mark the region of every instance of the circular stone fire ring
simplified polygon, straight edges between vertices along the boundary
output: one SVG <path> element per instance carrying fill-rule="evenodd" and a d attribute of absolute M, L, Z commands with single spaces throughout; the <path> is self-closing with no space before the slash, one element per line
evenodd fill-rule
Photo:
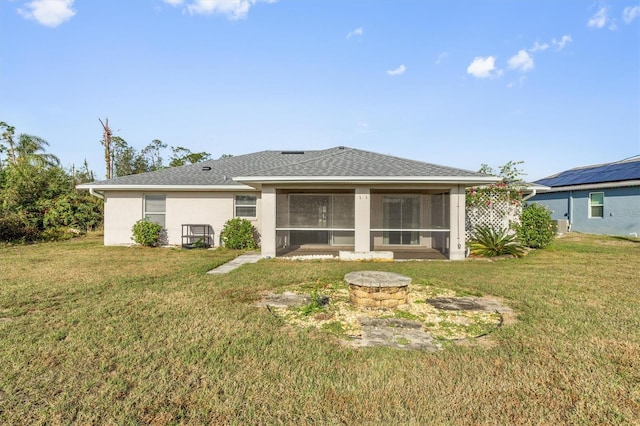
<path fill-rule="evenodd" d="M 392 309 L 407 303 L 408 286 L 411 282 L 411 278 L 406 276 L 394 273 L 377 271 L 357 271 L 346 274 L 344 279 L 349 285 L 350 302 L 357 306 L 369 308 L 385 308 Z"/>

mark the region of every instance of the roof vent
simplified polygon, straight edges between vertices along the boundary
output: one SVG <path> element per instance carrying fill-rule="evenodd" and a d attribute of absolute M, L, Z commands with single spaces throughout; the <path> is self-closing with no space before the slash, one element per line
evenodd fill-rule
<path fill-rule="evenodd" d="M 286 155 L 298 155 L 303 154 L 306 152 L 302 151 L 282 151 L 281 154 Z"/>
<path fill-rule="evenodd" d="M 343 150 L 347 147 L 343 146 L 338 146 L 337 148 L 341 150 Z"/>
<path fill-rule="evenodd" d="M 212 168 L 209 166 L 203 166 L 202 169 L 204 171 L 210 171 Z"/>

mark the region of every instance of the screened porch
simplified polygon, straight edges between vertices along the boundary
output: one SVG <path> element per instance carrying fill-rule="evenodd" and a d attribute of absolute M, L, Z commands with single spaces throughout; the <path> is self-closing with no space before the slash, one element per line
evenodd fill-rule
<path fill-rule="evenodd" d="M 366 216 L 357 216 L 355 204 L 356 194 L 354 190 L 335 192 L 307 191 L 309 192 L 278 190 L 276 197 L 276 239 L 278 256 L 319 255 L 335 255 L 341 250 L 354 251 L 356 230 L 364 226 L 369 239 L 368 247 L 370 251 L 392 251 L 396 259 L 446 258 L 450 242 L 450 201 L 449 193 L 435 190 L 408 191 L 371 191 L 367 197 Z"/>

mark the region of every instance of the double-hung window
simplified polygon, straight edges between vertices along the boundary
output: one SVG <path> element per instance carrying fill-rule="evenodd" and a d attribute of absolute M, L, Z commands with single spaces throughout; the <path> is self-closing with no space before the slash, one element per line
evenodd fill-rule
<path fill-rule="evenodd" d="M 257 218 L 257 199 L 256 195 L 243 194 L 243 195 L 235 195 L 234 213 L 236 217 L 247 218 Z"/>
<path fill-rule="evenodd" d="M 163 194 L 148 194 L 144 196 L 144 217 L 152 222 L 156 223 L 160 225 L 165 229 L 166 207 L 166 196 Z"/>
<path fill-rule="evenodd" d="M 596 193 L 589 193 L 589 218 L 604 218 L 604 192 L 598 192 Z"/>

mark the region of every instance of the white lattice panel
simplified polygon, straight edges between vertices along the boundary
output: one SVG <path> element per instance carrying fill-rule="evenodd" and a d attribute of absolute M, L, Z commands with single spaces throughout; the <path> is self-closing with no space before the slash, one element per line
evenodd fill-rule
<path fill-rule="evenodd" d="M 517 202 L 506 200 L 498 194 L 488 195 L 484 202 L 472 206 L 466 205 L 466 222 L 465 231 L 466 241 L 470 240 L 473 230 L 479 226 L 488 226 L 494 229 L 511 229 L 513 225 L 519 222 L 521 211 L 521 205 Z"/>

